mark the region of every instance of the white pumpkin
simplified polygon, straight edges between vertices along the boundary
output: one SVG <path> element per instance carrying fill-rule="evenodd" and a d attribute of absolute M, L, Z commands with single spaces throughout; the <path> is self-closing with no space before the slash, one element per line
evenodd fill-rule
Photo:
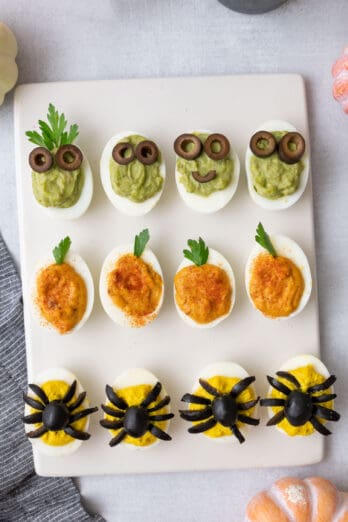
<path fill-rule="evenodd" d="M 0 22 L 0 106 L 3 103 L 5 94 L 12 89 L 16 82 L 18 77 L 18 69 L 15 60 L 18 50 L 17 42 L 13 33 L 4 23 Z"/>

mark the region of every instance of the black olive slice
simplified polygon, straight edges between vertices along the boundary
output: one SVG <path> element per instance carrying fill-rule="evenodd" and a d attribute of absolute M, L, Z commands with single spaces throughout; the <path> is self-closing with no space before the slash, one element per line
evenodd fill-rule
<path fill-rule="evenodd" d="M 56 153 L 55 159 L 58 166 L 63 169 L 68 171 L 72 171 L 77 169 L 81 166 L 83 158 L 82 152 L 79 148 L 72 144 L 68 144 L 60 147 Z"/>
<path fill-rule="evenodd" d="M 300 133 L 296 132 L 289 132 L 282 137 L 278 145 L 278 149 L 279 157 L 282 161 L 288 164 L 293 164 L 298 162 L 302 157 L 305 151 L 305 141 L 303 137 Z"/>
<path fill-rule="evenodd" d="M 177 137 L 174 143 L 174 149 L 177 155 L 187 160 L 193 160 L 197 158 L 200 154 L 202 149 L 202 144 L 198 136 L 189 133 L 185 133 Z"/>
<path fill-rule="evenodd" d="M 135 153 L 133 147 L 130 143 L 125 142 L 121 142 L 117 144 L 113 148 L 112 152 L 112 156 L 115 162 L 121 165 L 126 165 L 133 161 L 135 157 Z"/>
<path fill-rule="evenodd" d="M 136 158 L 144 165 L 150 165 L 154 163 L 158 159 L 159 153 L 157 146 L 153 141 L 148 140 L 144 140 L 137 145 L 135 151 Z"/>
<path fill-rule="evenodd" d="M 200 175 L 198 171 L 192 171 L 192 176 L 197 182 L 201 183 L 205 183 L 210 181 L 214 179 L 217 175 L 216 171 L 215 170 L 211 170 L 204 176 Z"/>
<path fill-rule="evenodd" d="M 53 159 L 51 154 L 49 150 L 44 147 L 36 147 L 30 152 L 29 157 L 29 164 L 33 171 L 40 173 L 48 171 L 51 167 L 53 163 Z"/>
<path fill-rule="evenodd" d="M 223 135 L 218 133 L 213 134 L 209 135 L 204 144 L 204 150 L 208 157 L 216 161 L 224 159 L 228 154 L 230 150 L 230 144 L 227 138 Z M 214 145 L 218 144 L 217 150 L 214 150 Z"/>
<path fill-rule="evenodd" d="M 277 144 L 276 140 L 272 133 L 265 131 L 257 131 L 251 138 L 249 146 L 254 155 L 261 158 L 265 158 L 270 156 L 276 150 Z"/>

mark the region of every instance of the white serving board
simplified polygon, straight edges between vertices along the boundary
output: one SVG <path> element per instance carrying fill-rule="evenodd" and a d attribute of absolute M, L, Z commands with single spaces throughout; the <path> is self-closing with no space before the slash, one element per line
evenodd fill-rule
<path fill-rule="evenodd" d="M 172 410 L 177 413 L 182 395 L 190 390 L 199 371 L 209 363 L 229 359 L 240 364 L 257 377 L 257 391 L 263 397 L 267 391 L 266 373 L 273 373 L 289 358 L 302 353 L 319 354 L 318 310 L 315 284 L 310 302 L 300 315 L 288 321 L 270 321 L 254 310 L 248 300 L 244 284 L 244 266 L 254 243 L 255 228 L 260 219 L 267 230 L 285 234 L 296 240 L 307 253 L 315 282 L 316 278 L 311 183 L 297 204 L 288 210 L 272 212 L 261 209 L 249 198 L 243 165 L 246 147 L 254 129 L 268 119 L 284 119 L 292 123 L 309 139 L 304 83 L 299 75 L 269 75 L 158 79 L 145 79 L 36 84 L 19 86 L 15 95 L 15 133 L 21 258 L 29 380 L 46 367 L 63 366 L 76 373 L 94 406 L 104 401 L 104 386 L 127 368 L 135 366 L 150 369 L 161 379 L 172 398 Z M 100 270 L 105 256 L 115 245 L 132 241 L 133 235 L 148 226 L 151 233 L 151 247 L 158 257 L 164 271 L 165 287 L 164 305 L 158 319 L 144 329 L 123 329 L 112 322 L 103 311 L 97 291 L 92 315 L 84 327 L 74 334 L 61 337 L 38 326 L 32 319 L 28 301 L 30 277 L 38 260 L 67 234 L 71 235 L 74 250 L 79 252 L 89 264 L 97 290 Z M 172 442 L 159 444 L 147 451 L 134 451 L 125 445 L 113 448 L 108 447 L 109 433 L 97 423 L 102 416 L 101 410 L 92 416 L 90 429 L 92 436 L 77 453 L 67 457 L 51 458 L 33 451 L 37 474 L 64 476 L 115 473 L 138 473 L 298 465 L 321 461 L 324 443 L 320 436 L 292 439 L 265 425 L 267 413 L 262 411 L 262 426 L 250 430 L 245 444 L 218 444 L 204 436 L 187 434 L 188 423 L 176 416 L 171 425 Z M 71 222 L 49 220 L 36 203 L 32 194 L 30 170 L 26 159 L 32 147 L 26 139 L 24 131 L 34 128 L 38 119 L 44 117 L 50 101 L 63 111 L 70 123 L 77 122 L 81 128 L 78 143 L 88 156 L 94 173 L 95 189 L 91 207 L 82 218 Z M 201 128 L 226 133 L 240 157 L 242 168 L 239 186 L 235 196 L 226 208 L 213 215 L 197 214 L 187 208 L 179 196 L 175 184 L 173 142 L 179 133 Z M 99 159 L 104 145 L 113 134 L 130 128 L 155 140 L 162 150 L 167 166 L 167 182 L 159 205 L 145 217 L 135 218 L 124 216 L 113 207 L 105 196 L 99 177 Z M 237 295 L 235 307 L 230 317 L 215 328 L 206 330 L 192 329 L 178 317 L 173 301 L 172 282 L 188 238 L 197 238 L 200 234 L 212 248 L 219 250 L 232 264 L 237 280 Z"/>

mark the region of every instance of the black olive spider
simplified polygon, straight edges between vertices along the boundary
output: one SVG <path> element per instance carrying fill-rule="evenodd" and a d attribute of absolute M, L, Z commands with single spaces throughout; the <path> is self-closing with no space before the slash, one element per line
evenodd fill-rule
<path fill-rule="evenodd" d="M 274 389 L 282 393 L 286 397 L 282 398 L 265 398 L 260 401 L 261 406 L 276 407 L 281 407 L 281 410 L 274 415 L 266 425 L 271 426 L 279 424 L 283 419 L 287 419 L 291 425 L 298 427 L 310 422 L 314 429 L 324 436 L 332 434 L 322 423 L 319 419 L 323 419 L 329 421 L 337 421 L 341 418 L 337 412 L 329 408 L 322 406 L 322 404 L 331 401 L 336 398 L 336 394 L 331 393 L 329 394 L 313 395 L 313 394 L 327 390 L 334 384 L 336 378 L 333 374 L 323 382 L 309 387 L 304 392 L 300 383 L 296 377 L 289 372 L 283 371 L 278 371 L 276 375 L 292 384 L 296 389 L 291 389 L 283 383 L 271 376 L 267 376 L 267 380 Z"/>
<path fill-rule="evenodd" d="M 237 426 L 237 422 L 255 426 L 259 424 L 260 420 L 251 417 L 242 413 L 256 406 L 260 397 L 243 403 L 238 401 L 238 396 L 245 390 L 255 381 L 255 377 L 249 376 L 237 382 L 228 393 L 223 394 L 205 380 L 199 379 L 200 386 L 210 395 L 214 397 L 211 399 L 192 394 L 185 394 L 181 399 L 183 402 L 205 406 L 204 408 L 188 410 L 180 410 L 180 416 L 184 419 L 191 422 L 204 421 L 194 425 L 188 429 L 188 433 L 202 433 L 212 428 L 218 423 L 225 427 L 228 427 L 241 444 L 244 442 L 245 438 Z"/>
<path fill-rule="evenodd" d="M 62 430 L 68 435 L 75 439 L 82 440 L 86 440 L 90 438 L 90 434 L 76 429 L 71 425 L 75 422 L 98 410 L 98 407 L 87 408 L 76 412 L 86 398 L 86 391 L 81 392 L 76 399 L 70 405 L 69 403 L 73 398 L 75 394 L 77 383 L 75 379 L 61 399 L 50 401 L 45 392 L 41 387 L 35 384 L 29 384 L 29 388 L 33 391 L 37 399 L 23 393 L 23 398 L 26 404 L 37 411 L 22 418 L 23 422 L 27 424 L 43 424 L 36 429 L 26 433 L 28 438 L 39 438 L 49 431 L 58 431 Z"/>
<path fill-rule="evenodd" d="M 158 381 L 139 405 L 135 405 L 129 406 L 125 400 L 119 396 L 111 386 L 106 385 L 106 395 L 112 406 L 102 404 L 101 406 L 104 412 L 116 420 L 102 419 L 100 422 L 101 426 L 110 430 L 121 430 L 110 440 L 109 445 L 112 447 L 117 445 L 128 435 L 135 438 L 140 438 L 148 431 L 157 438 L 166 441 L 172 440 L 170 436 L 156 425 L 155 422 L 167 421 L 175 416 L 172 413 L 152 414 L 170 404 L 170 397 L 166 396 L 152 407 L 148 408 L 150 404 L 156 401 L 159 396 L 162 389 L 162 384 Z"/>

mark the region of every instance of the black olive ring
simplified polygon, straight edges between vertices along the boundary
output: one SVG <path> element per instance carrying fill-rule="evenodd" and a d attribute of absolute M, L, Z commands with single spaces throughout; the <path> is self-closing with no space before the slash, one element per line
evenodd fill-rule
<path fill-rule="evenodd" d="M 209 135 L 204 144 L 204 150 L 208 157 L 216 161 L 224 159 L 229 153 L 230 149 L 230 144 L 227 138 L 223 135 L 218 133 L 213 134 Z M 213 146 L 216 142 L 219 146 L 219 150 L 215 151 L 213 150 Z"/>
<path fill-rule="evenodd" d="M 135 155 L 133 147 L 130 143 L 125 142 L 121 142 L 117 144 L 113 148 L 112 152 L 112 156 L 115 162 L 121 165 L 126 165 L 133 161 L 135 157 Z M 129 152 L 129 156 L 126 156 L 127 152 Z"/>
<path fill-rule="evenodd" d="M 153 141 L 149 140 L 145 140 L 137 144 L 135 151 L 135 156 L 142 164 L 146 165 L 150 165 L 156 162 L 157 158 L 158 160 L 159 152 L 157 146 Z"/>
<path fill-rule="evenodd" d="M 184 159 L 189 160 L 193 160 L 197 158 L 200 154 L 202 149 L 202 144 L 198 136 L 189 133 L 185 133 L 177 137 L 174 143 L 174 149 L 177 155 Z M 193 146 L 191 150 L 188 150 L 188 145 L 192 144 Z"/>
<path fill-rule="evenodd" d="M 305 141 L 303 137 L 300 133 L 296 132 L 289 132 L 282 137 L 278 145 L 278 150 L 279 158 L 284 162 L 288 164 L 293 164 L 298 162 L 302 157 L 305 151 Z M 293 147 L 290 146 L 293 145 Z"/>
<path fill-rule="evenodd" d="M 261 130 L 257 132 L 251 137 L 249 146 L 254 155 L 261 158 L 266 158 L 273 154 L 277 148 L 277 144 L 276 140 L 274 136 L 271 132 Z M 266 147 L 259 147 L 259 144 L 261 141 L 266 142 Z"/>
<path fill-rule="evenodd" d="M 57 166 L 64 170 L 71 171 L 78 169 L 81 165 L 83 160 L 83 156 L 81 150 L 73 144 L 69 144 L 61 146 L 57 151 L 55 158 Z"/>
<path fill-rule="evenodd" d="M 36 147 L 30 152 L 29 157 L 29 164 L 33 171 L 40 173 L 48 171 L 51 167 L 53 163 L 53 159 L 52 155 L 49 150 L 44 147 Z"/>

